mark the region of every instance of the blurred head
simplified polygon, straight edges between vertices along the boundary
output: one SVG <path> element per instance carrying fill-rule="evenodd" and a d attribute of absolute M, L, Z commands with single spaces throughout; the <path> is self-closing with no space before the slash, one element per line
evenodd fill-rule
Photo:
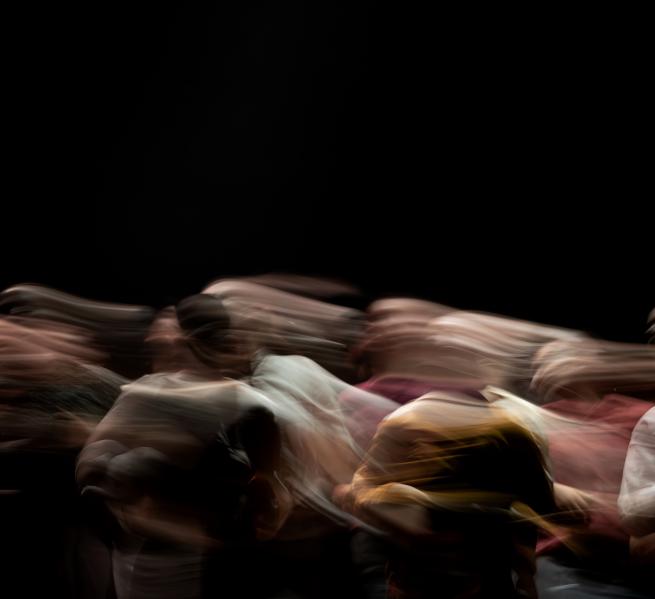
<path fill-rule="evenodd" d="M 185 298 L 176 305 L 176 315 L 184 338 L 188 346 L 196 357 L 203 365 L 208 366 L 230 376 L 240 376 L 245 374 L 249 367 L 250 356 L 243 349 L 243 345 L 239 341 L 232 326 L 230 315 L 220 298 L 207 294 L 198 294 Z"/>

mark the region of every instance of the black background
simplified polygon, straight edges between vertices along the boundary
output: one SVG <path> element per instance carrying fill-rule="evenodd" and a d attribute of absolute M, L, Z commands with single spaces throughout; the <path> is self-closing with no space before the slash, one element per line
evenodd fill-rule
<path fill-rule="evenodd" d="M 645 15 L 537 9 L 530 13 L 465 8 L 459 13 L 429 11 L 417 3 L 341 2 L 184 3 L 98 1 L 65 5 L 21 3 L 5 15 L 7 45 L 4 74 L 5 173 L 2 206 L 2 286 L 31 280 L 90 297 L 164 305 L 220 276 L 285 271 L 342 277 L 362 287 L 368 297 L 394 293 L 424 296 L 440 302 L 583 328 L 614 339 L 643 340 L 647 312 L 654 306 L 652 210 L 652 69 L 646 49 Z"/>

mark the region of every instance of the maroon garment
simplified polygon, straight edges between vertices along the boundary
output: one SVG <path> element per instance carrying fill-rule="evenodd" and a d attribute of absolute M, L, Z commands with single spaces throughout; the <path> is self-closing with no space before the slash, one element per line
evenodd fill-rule
<path fill-rule="evenodd" d="M 414 379 L 396 376 L 388 376 L 384 377 L 375 377 L 357 386 L 369 392 L 377 394 L 392 400 L 401 405 L 405 404 L 424 395 L 429 392 L 435 390 L 448 392 L 449 391 L 463 393 L 477 399 L 484 399 L 477 389 L 460 385 L 441 383 L 437 381 Z"/>
<path fill-rule="evenodd" d="M 621 525 L 616 502 L 620 490 L 625 459 L 633 428 L 647 410 L 653 407 L 653 403 L 612 393 L 595 402 L 573 399 L 564 399 L 546 404 L 544 408 L 560 416 L 573 418 L 584 423 L 578 427 L 564 428 L 549 435 L 549 450 L 554 478 L 556 482 L 599 494 L 610 503 L 608 507 L 594 510 L 584 537 L 613 542 L 627 550 L 629 536 Z M 542 553 L 560 545 L 556 540 L 550 540 L 539 545 Z"/>

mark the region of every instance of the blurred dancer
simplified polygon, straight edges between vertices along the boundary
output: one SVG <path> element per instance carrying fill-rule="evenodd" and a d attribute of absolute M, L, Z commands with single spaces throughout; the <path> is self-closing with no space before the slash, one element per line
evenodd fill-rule
<path fill-rule="evenodd" d="M 0 512 L 5 552 L 3 584 L 26 596 L 62 596 L 86 599 L 104 599 L 110 587 L 110 557 L 99 536 L 89 528 L 85 501 L 80 499 L 74 484 L 75 459 L 93 428 L 111 407 L 124 380 L 108 371 L 89 363 L 85 359 L 95 360 L 97 353 L 86 345 L 85 336 L 71 327 L 42 322 L 38 327 L 14 317 L 0 320 Z"/>
<path fill-rule="evenodd" d="M 43 286 L 23 284 L 11 287 L 0 293 L 0 305 L 12 315 L 21 317 L 24 321 L 34 323 L 34 326 L 65 326 L 74 327 L 88 338 L 85 346 L 98 352 L 99 364 L 130 379 L 149 371 L 149 357 L 145 351 L 144 338 L 154 315 L 153 309 L 147 307 L 95 301 L 82 298 Z"/>
<path fill-rule="evenodd" d="M 387 531 L 394 540 L 388 549 L 392 596 L 407 598 L 432 597 L 501 597 L 536 596 L 533 579 L 533 553 L 536 537 L 530 521 L 557 511 L 539 440 L 514 414 L 499 405 L 483 402 L 458 393 L 432 392 L 398 409 L 383 421 L 365 461 L 356 474 L 349 491 L 342 492 L 343 499 L 357 513 L 375 526 Z"/>

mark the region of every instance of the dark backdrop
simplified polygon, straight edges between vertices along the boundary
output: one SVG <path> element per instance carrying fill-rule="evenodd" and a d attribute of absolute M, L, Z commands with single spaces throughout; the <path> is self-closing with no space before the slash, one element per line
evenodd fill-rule
<path fill-rule="evenodd" d="M 361 286 L 369 297 L 389 293 L 416 294 L 442 302 L 579 327 L 617 339 L 641 340 L 647 313 L 655 304 L 653 289 L 651 68 L 646 52 L 644 15 L 573 11 L 517 13 L 465 8 L 458 14 L 430 11 L 413 3 L 345 2 L 233 2 L 220 3 L 96 2 L 18 4 L 6 14 L 4 190 L 2 204 L 2 286 L 25 281 L 40 282 L 92 297 L 163 305 L 220 276 L 281 270 L 343 277 Z"/>

